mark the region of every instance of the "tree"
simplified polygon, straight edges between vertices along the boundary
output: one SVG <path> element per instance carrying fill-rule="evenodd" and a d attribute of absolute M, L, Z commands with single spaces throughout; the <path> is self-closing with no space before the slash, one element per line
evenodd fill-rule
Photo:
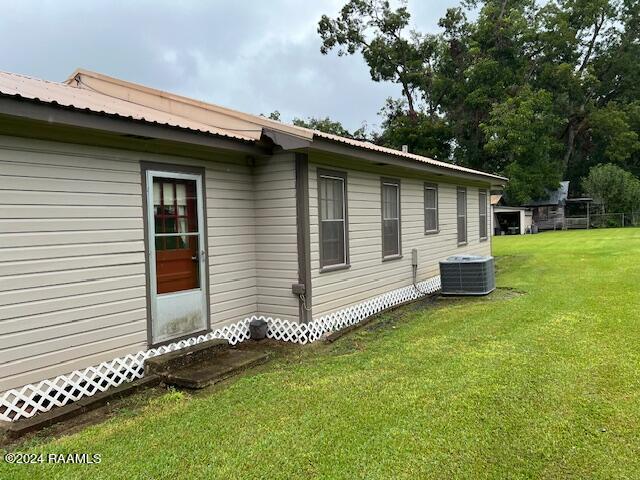
<path fill-rule="evenodd" d="M 428 35 L 408 30 L 410 15 L 405 2 L 395 10 L 384 0 L 348 0 L 336 18 L 322 17 L 318 30 L 322 39 L 322 54 L 336 47 L 340 54 L 361 54 L 369 66 L 372 80 L 397 82 L 402 88 L 402 99 L 388 101 L 383 109 L 383 130 L 376 141 L 396 149 L 406 143 L 415 152 L 482 170 L 505 174 L 513 179 L 508 190 L 513 201 L 521 201 L 556 186 L 559 179 L 570 180 L 573 190 L 594 165 L 610 162 L 640 174 L 640 67 L 640 2 L 636 0 L 551 0 L 541 3 L 531 0 L 462 0 L 459 7 L 448 9 L 439 23 L 440 33 Z"/>
<path fill-rule="evenodd" d="M 452 136 L 451 129 L 444 118 L 430 116 L 422 112 L 417 112 L 413 118 L 407 115 L 404 106 L 404 102 L 389 98 L 381 111 L 384 120 L 382 124 L 383 130 L 375 139 L 376 143 L 400 150 L 405 144 L 408 148 L 409 152 L 449 162 L 451 155 L 451 146 Z"/>
<path fill-rule="evenodd" d="M 637 212 L 640 208 L 640 180 L 629 172 L 613 164 L 605 164 L 592 167 L 583 183 L 583 189 L 597 201 L 602 204 L 605 212 L 614 213 L 626 213 Z"/>
<path fill-rule="evenodd" d="M 320 131 L 327 133 L 350 138 L 354 136 L 338 121 L 331 120 L 329 117 L 319 118 L 310 117 L 306 120 L 299 118 L 293 118 L 293 124 L 297 126 Z"/>
<path fill-rule="evenodd" d="M 408 144 L 411 152 L 445 160 L 450 159 L 451 141 L 450 127 L 440 113 L 440 92 L 434 82 L 434 71 L 438 59 L 439 41 L 438 36 L 420 34 L 414 31 L 407 32 L 410 15 L 404 2 L 394 11 L 387 0 L 350 0 L 333 20 L 324 14 L 317 28 L 322 40 L 321 53 L 326 54 L 334 48 L 338 50 L 338 55 L 352 55 L 360 52 L 369 67 L 371 77 L 375 82 L 386 81 L 397 83 L 402 91 L 402 100 L 389 99 L 381 112 L 383 119 L 383 131 L 374 141 L 396 149 Z"/>
<path fill-rule="evenodd" d="M 262 114 L 259 115 L 261 116 L 270 119 L 270 120 L 281 121 L 281 113 L 277 110 L 275 110 L 268 115 Z"/>
<path fill-rule="evenodd" d="M 391 81 L 400 85 L 407 105 L 409 117 L 418 114 L 415 104 L 417 91 L 425 92 L 424 86 L 432 68 L 430 61 L 435 50 L 434 36 L 422 35 L 412 31 L 405 35 L 410 17 L 405 2 L 394 11 L 387 0 L 350 0 L 341 10 L 339 15 L 334 20 L 323 14 L 318 26 L 318 32 L 322 40 L 321 53 L 326 54 L 334 48 L 338 48 L 338 55 L 354 55 L 357 51 L 361 53 L 369 67 L 372 81 Z"/>
<path fill-rule="evenodd" d="M 485 146 L 487 142 L 486 132 L 482 125 L 490 121 L 492 108 L 517 94 L 526 82 L 531 66 L 531 58 L 535 57 L 535 42 L 536 21 L 534 3 L 528 0 L 492 0 L 484 2 L 468 1 L 459 8 L 449 9 L 439 24 L 443 30 L 442 35 L 443 44 L 435 79 L 445 93 L 442 98 L 442 108 L 453 130 L 455 141 L 454 157 L 461 164 L 478 169 L 501 172 L 501 159 L 496 160 Z M 479 8 L 477 18 L 471 22 L 467 16 L 467 12 Z"/>
<path fill-rule="evenodd" d="M 327 117 L 322 118 L 308 117 L 306 120 L 296 117 L 295 116 L 292 122 L 293 125 L 345 137 L 360 139 L 366 139 L 367 133 L 366 124 L 352 133 L 350 133 L 339 121 L 335 121 Z M 268 115 L 261 114 L 262 117 L 277 121 L 282 122 L 281 114 L 277 109 Z"/>
<path fill-rule="evenodd" d="M 506 188 L 507 197 L 511 203 L 522 204 L 532 199 L 543 197 L 545 190 L 556 189 L 562 179 L 559 164 L 559 155 L 562 146 L 555 135 L 562 120 L 553 112 L 553 100 L 551 94 L 544 90 L 533 91 L 530 87 L 525 87 L 515 95 L 492 107 L 488 121 L 479 125 L 487 140 L 483 147 L 493 160 L 493 167 L 509 176 L 510 181 Z"/>

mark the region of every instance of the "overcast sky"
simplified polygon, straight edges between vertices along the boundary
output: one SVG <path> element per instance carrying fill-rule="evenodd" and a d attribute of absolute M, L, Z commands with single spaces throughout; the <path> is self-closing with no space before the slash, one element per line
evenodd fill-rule
<path fill-rule="evenodd" d="M 324 56 L 319 52 L 320 40 L 316 31 L 319 18 L 323 13 L 334 17 L 346 0 L 307 0 L 111 1 L 51 1 L 5 0 L 0 17 L 0 69 L 62 82 L 77 66 L 255 114 L 279 110 L 287 123 L 294 117 L 327 116 L 340 121 L 349 129 L 358 128 L 364 120 L 374 129 L 380 123 L 378 112 L 387 96 L 400 96 L 396 85 L 372 82 L 366 65 L 360 56 L 339 57 L 334 53 Z M 455 0 L 409 0 L 409 8 L 415 28 L 423 32 L 436 31 L 438 20 L 448 8 L 459 3 Z"/>

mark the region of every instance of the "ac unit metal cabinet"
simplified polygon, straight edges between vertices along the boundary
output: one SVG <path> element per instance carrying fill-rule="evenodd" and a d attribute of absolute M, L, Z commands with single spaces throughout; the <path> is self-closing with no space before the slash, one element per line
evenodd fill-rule
<path fill-rule="evenodd" d="M 495 281 L 494 258 L 491 256 L 481 256 L 462 255 L 450 257 L 440 262 L 441 286 L 441 293 L 445 295 L 487 295 L 495 289 Z"/>

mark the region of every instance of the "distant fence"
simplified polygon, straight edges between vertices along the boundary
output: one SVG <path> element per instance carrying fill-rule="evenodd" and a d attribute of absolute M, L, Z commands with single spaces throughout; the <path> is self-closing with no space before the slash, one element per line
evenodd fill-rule
<path fill-rule="evenodd" d="M 605 213 L 603 214 L 592 214 L 588 216 L 574 217 L 566 217 L 564 221 L 564 229 L 608 228 L 633 227 L 640 226 L 640 213 Z"/>

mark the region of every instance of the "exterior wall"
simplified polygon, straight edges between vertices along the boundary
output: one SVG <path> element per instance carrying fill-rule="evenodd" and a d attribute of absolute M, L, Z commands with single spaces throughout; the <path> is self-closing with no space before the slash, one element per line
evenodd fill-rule
<path fill-rule="evenodd" d="M 313 292 L 313 319 L 329 313 L 412 283 L 411 249 L 418 248 L 418 281 L 437 275 L 439 271 L 439 260 L 455 254 L 476 254 L 487 255 L 491 253 L 491 236 L 488 230 L 489 239 L 481 242 L 479 238 L 479 218 L 478 187 L 467 187 L 468 245 L 458 247 L 456 229 L 456 187 L 465 183 L 444 183 L 441 176 L 429 178 L 416 174 L 402 176 L 387 170 L 376 173 L 364 167 L 360 169 L 328 165 L 317 157 L 313 157 L 309 169 L 309 179 L 311 227 L 311 265 Z M 350 268 L 320 273 L 317 183 L 317 167 L 347 172 L 348 223 Z M 401 184 L 401 223 L 402 259 L 382 261 L 381 206 L 380 177 L 400 178 Z M 425 181 L 438 184 L 439 194 L 439 233 L 424 235 L 424 197 L 423 190 Z M 335 165 L 348 164 L 343 162 L 330 162 Z"/>
<path fill-rule="evenodd" d="M 244 159 L 212 155 L 212 161 L 0 136 L 0 373 L 0 391 L 48 378 L 147 348 L 147 319 L 141 178 L 139 160 L 206 167 L 206 185 L 210 280 L 211 327 L 242 319 L 257 312 L 256 245 L 253 174 Z"/>
<path fill-rule="evenodd" d="M 560 230 L 564 228 L 565 222 L 565 209 L 564 205 L 553 205 L 551 206 L 537 206 L 532 208 L 533 216 L 532 220 L 539 230 Z"/>
<path fill-rule="evenodd" d="M 298 298 L 291 291 L 291 285 L 298 282 L 298 264 L 295 172 L 295 158 L 293 153 L 277 155 L 268 159 L 259 160 L 254 170 L 256 226 L 256 268 L 257 290 L 257 311 L 262 315 L 297 321 L 299 316 L 298 308 L 299 304 Z"/>

